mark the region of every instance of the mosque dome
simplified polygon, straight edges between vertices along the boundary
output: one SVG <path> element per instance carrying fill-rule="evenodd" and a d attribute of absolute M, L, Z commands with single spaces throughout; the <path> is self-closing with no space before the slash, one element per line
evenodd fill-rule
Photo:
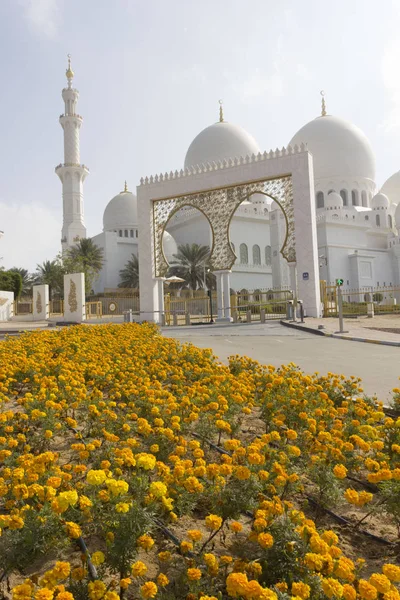
<path fill-rule="evenodd" d="M 239 126 L 224 121 L 220 121 L 201 131 L 194 139 L 190 145 L 186 154 L 184 166 L 187 168 L 198 165 L 226 160 L 259 153 L 260 149 L 254 138 L 245 130 Z"/>
<path fill-rule="evenodd" d="M 325 207 L 326 209 L 331 208 L 342 208 L 343 206 L 343 200 L 339 193 L 333 192 L 332 192 L 327 195 L 325 202 Z"/>
<path fill-rule="evenodd" d="M 109 201 L 105 209 L 103 217 L 103 227 L 104 231 L 112 231 L 117 229 L 137 227 L 138 222 L 137 209 L 137 199 L 135 195 L 128 190 L 125 183 L 125 189 Z"/>
<path fill-rule="evenodd" d="M 163 242 L 163 248 L 164 256 L 169 264 L 173 258 L 173 254 L 177 254 L 178 250 L 177 244 L 175 240 L 172 235 L 168 232 L 164 230 L 162 244 Z"/>
<path fill-rule="evenodd" d="M 371 206 L 373 209 L 380 208 L 388 208 L 390 204 L 389 199 L 384 193 L 380 192 L 373 197 L 371 201 Z"/>
<path fill-rule="evenodd" d="M 389 199 L 390 203 L 400 203 L 400 170 L 386 180 L 381 189 L 380 192 L 386 195 Z"/>
<path fill-rule="evenodd" d="M 351 123 L 337 117 L 329 115 L 323 115 L 311 121 L 302 127 L 289 142 L 290 146 L 306 144 L 309 151 L 313 156 L 314 172 L 315 179 L 328 178 L 365 178 L 374 181 L 375 177 L 375 158 L 372 148 L 368 139 L 360 129 Z"/>

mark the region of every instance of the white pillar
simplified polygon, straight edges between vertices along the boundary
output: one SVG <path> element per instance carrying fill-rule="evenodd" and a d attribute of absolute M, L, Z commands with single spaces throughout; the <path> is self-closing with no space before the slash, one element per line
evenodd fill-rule
<path fill-rule="evenodd" d="M 165 278 L 163 277 L 158 277 L 160 278 L 156 278 L 157 291 L 158 299 L 158 313 L 156 313 L 155 318 L 155 322 L 159 323 L 160 325 L 162 322 L 162 316 L 164 312 L 164 284 Z"/>
<path fill-rule="evenodd" d="M 292 262 L 293 263 L 288 263 L 289 267 L 290 281 L 290 288 L 293 292 L 294 298 L 298 298 L 298 289 L 297 274 L 296 263 Z"/>
<path fill-rule="evenodd" d="M 42 285 L 37 285 L 33 286 L 33 320 L 36 321 L 47 320 L 50 314 L 49 291 L 49 287 L 46 283 Z"/>
<path fill-rule="evenodd" d="M 217 300 L 217 321 L 222 320 L 224 316 L 223 305 L 223 282 L 222 278 L 223 272 L 221 271 L 214 271 L 216 278 Z"/>
<path fill-rule="evenodd" d="M 85 286 L 85 278 L 84 273 L 76 273 L 64 275 L 64 322 L 80 323 L 86 320 Z"/>
<path fill-rule="evenodd" d="M 226 320 L 231 321 L 233 320 L 231 316 L 230 297 L 230 275 L 231 271 L 226 271 L 222 273 L 223 285 L 223 297 L 224 317 Z"/>

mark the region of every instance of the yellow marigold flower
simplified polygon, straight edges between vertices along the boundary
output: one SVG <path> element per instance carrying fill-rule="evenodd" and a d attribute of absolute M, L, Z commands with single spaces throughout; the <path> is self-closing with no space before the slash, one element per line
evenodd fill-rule
<path fill-rule="evenodd" d="M 167 551 L 163 551 L 163 552 L 158 553 L 158 557 L 160 561 L 165 562 L 166 562 L 170 561 L 172 557 L 171 552 Z"/>
<path fill-rule="evenodd" d="M 108 490 L 112 495 L 113 496 L 117 496 L 125 494 L 128 492 L 129 486 L 127 482 L 123 480 L 118 480 L 111 478 L 107 479 L 106 478 L 106 483 Z"/>
<path fill-rule="evenodd" d="M 12 596 L 13 600 L 30 600 L 32 596 L 33 589 L 32 588 L 32 584 L 30 583 L 23 583 L 12 588 Z"/>
<path fill-rule="evenodd" d="M 65 591 L 63 591 L 57 594 L 57 600 L 74 600 L 74 597 L 72 593 Z"/>
<path fill-rule="evenodd" d="M 90 600 L 101 600 L 103 597 L 106 591 L 106 587 L 104 583 L 101 581 L 97 580 L 95 581 L 89 582 L 88 587 L 89 596 Z"/>
<path fill-rule="evenodd" d="M 160 587 L 164 587 L 168 585 L 169 584 L 169 580 L 167 576 L 163 573 L 160 573 L 157 577 L 157 583 Z"/>
<path fill-rule="evenodd" d="M 199 541 L 201 540 L 203 536 L 200 530 L 188 530 L 187 533 L 188 537 L 193 541 Z"/>
<path fill-rule="evenodd" d="M 115 507 L 117 512 L 120 513 L 126 513 L 128 512 L 130 508 L 130 504 L 128 503 L 117 503 Z"/>
<path fill-rule="evenodd" d="M 111 591 L 107 591 L 105 595 L 104 596 L 104 600 L 120 600 L 120 596 L 115 592 Z"/>
<path fill-rule="evenodd" d="M 265 549 L 269 548 L 273 545 L 274 541 L 273 537 L 271 534 L 267 533 L 261 533 L 257 536 L 257 540 L 260 546 Z"/>
<path fill-rule="evenodd" d="M 149 581 L 144 584 L 140 587 L 140 591 L 141 595 L 144 599 L 150 599 L 155 597 L 158 591 L 157 585 L 153 582 Z"/>
<path fill-rule="evenodd" d="M 222 523 L 222 518 L 216 515 L 212 514 L 209 514 L 205 519 L 206 528 L 212 531 L 218 530 L 221 527 Z"/>
<path fill-rule="evenodd" d="M 339 479 L 344 479 L 347 475 L 347 471 L 346 467 L 342 464 L 336 464 L 333 470 L 334 475 Z"/>
<path fill-rule="evenodd" d="M 10 530 L 22 529 L 24 526 L 24 520 L 20 517 L 18 515 L 12 514 L 9 518 L 8 526 Z"/>
<path fill-rule="evenodd" d="M 73 522 L 66 522 L 65 525 L 68 536 L 74 539 L 80 538 L 81 534 L 81 529 L 79 525 Z"/>
<path fill-rule="evenodd" d="M 239 466 L 234 469 L 234 476 L 240 481 L 249 479 L 251 475 L 251 472 L 248 467 L 243 466 Z"/>
<path fill-rule="evenodd" d="M 189 542 L 184 540 L 184 541 L 181 542 L 180 547 L 182 553 L 185 554 L 193 550 L 193 546 L 192 542 Z"/>
<path fill-rule="evenodd" d="M 366 580 L 360 578 L 358 586 L 358 590 L 360 597 L 364 600 L 376 600 L 376 599 L 378 595 L 377 589 L 373 586 Z"/>
<path fill-rule="evenodd" d="M 226 565 L 232 563 L 233 561 L 233 560 L 232 556 L 227 555 L 223 555 L 219 557 L 221 558 L 220 559 L 221 563 Z"/>
<path fill-rule="evenodd" d="M 167 495 L 167 486 L 163 483 L 158 481 L 151 483 L 151 484 L 149 488 L 149 492 L 154 496 L 157 498 L 160 498 Z"/>
<path fill-rule="evenodd" d="M 104 483 L 107 478 L 107 476 L 104 470 L 90 470 L 87 474 L 86 478 L 88 483 L 91 485 L 100 485 Z"/>
<path fill-rule="evenodd" d="M 71 569 L 70 563 L 69 562 L 61 561 L 57 561 L 53 569 L 53 573 L 55 577 L 59 580 L 65 579 L 69 576 Z"/>
<path fill-rule="evenodd" d="M 346 600 L 356 600 L 356 595 L 357 595 L 356 591 L 352 585 L 348 584 L 344 584 L 343 587 L 343 598 Z"/>
<path fill-rule="evenodd" d="M 202 575 L 201 570 L 197 568 L 188 568 L 187 571 L 187 576 L 190 581 L 196 581 L 200 579 Z"/>
<path fill-rule="evenodd" d="M 291 587 L 291 593 L 296 596 L 297 596 L 305 600 L 310 597 L 310 586 L 302 582 L 294 582 Z"/>
<path fill-rule="evenodd" d="M 328 598 L 341 598 L 343 594 L 343 587 L 337 579 L 331 578 L 324 578 L 322 581 L 322 588 L 324 592 Z"/>
<path fill-rule="evenodd" d="M 235 533 L 241 532 L 243 528 L 242 524 L 236 521 L 232 521 L 229 526 L 232 532 L 233 531 Z"/>
<path fill-rule="evenodd" d="M 153 538 L 146 534 L 144 534 L 138 538 L 137 543 L 138 546 L 141 547 L 147 551 L 147 550 L 151 549 L 154 544 L 154 542 Z"/>
<path fill-rule="evenodd" d="M 132 575 L 135 577 L 141 577 L 145 575 L 147 571 L 147 566 L 141 561 L 136 561 L 131 567 Z"/>
<path fill-rule="evenodd" d="M 357 505 L 359 500 L 359 495 L 357 491 L 351 488 L 347 488 L 344 494 L 345 499 L 351 504 Z"/>
<path fill-rule="evenodd" d="M 43 588 L 36 591 L 35 596 L 34 595 L 35 600 L 52 600 L 55 593 L 51 590 L 46 588 Z"/>
<path fill-rule="evenodd" d="M 81 567 L 76 567 L 78 568 L 74 568 L 71 572 L 71 576 L 74 581 L 81 581 L 85 576 L 85 570 Z"/>
<path fill-rule="evenodd" d="M 298 436 L 296 431 L 292 429 L 287 429 L 285 433 L 287 438 L 290 440 L 296 440 Z"/>
<path fill-rule="evenodd" d="M 400 566 L 399 566 L 392 564 L 388 563 L 384 565 L 383 564 L 382 570 L 384 574 L 390 581 L 395 582 L 400 582 Z"/>
<path fill-rule="evenodd" d="M 128 577 L 124 578 L 123 577 L 120 581 L 120 587 L 125 590 L 126 589 L 127 589 L 132 582 L 130 578 Z"/>
<path fill-rule="evenodd" d="M 91 556 L 91 563 L 92 561 L 93 565 L 98 566 L 104 563 L 105 559 L 104 553 L 100 551 L 95 551 Z"/>
<path fill-rule="evenodd" d="M 156 458 L 154 455 L 145 453 L 141 453 L 136 456 L 136 461 L 137 467 L 142 468 L 146 470 L 153 470 L 156 464 Z M 151 597 L 153 596 L 148 596 Z"/>
<path fill-rule="evenodd" d="M 242 573 L 231 573 L 226 580 L 226 585 L 227 591 L 229 596 L 236 598 L 241 596 L 245 596 L 246 594 L 248 583 L 248 579 L 246 575 Z"/>
<path fill-rule="evenodd" d="M 378 591 L 379 592 L 383 594 L 389 591 L 391 587 L 391 581 L 383 574 L 376 573 L 372 574 L 369 580 L 369 583 L 375 587 Z"/>

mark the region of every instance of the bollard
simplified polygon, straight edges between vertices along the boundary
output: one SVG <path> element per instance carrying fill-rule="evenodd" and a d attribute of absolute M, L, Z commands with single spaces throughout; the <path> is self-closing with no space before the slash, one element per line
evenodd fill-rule
<path fill-rule="evenodd" d="M 161 326 L 166 326 L 166 320 L 165 313 L 162 313 L 161 316 Z"/>
<path fill-rule="evenodd" d="M 303 302 L 302 300 L 298 300 L 299 308 L 300 323 L 304 323 L 304 309 Z"/>
<path fill-rule="evenodd" d="M 173 325 L 176 326 L 178 325 L 178 318 L 176 313 L 174 311 L 173 316 Z"/>
<path fill-rule="evenodd" d="M 290 299 L 287 303 L 286 312 L 286 316 L 287 320 L 292 320 L 293 308 L 293 301 L 291 300 Z"/>
<path fill-rule="evenodd" d="M 190 313 L 188 312 L 186 312 L 185 315 L 185 325 L 190 325 L 191 323 L 190 317 Z"/>
<path fill-rule="evenodd" d="M 373 302 L 368 302 L 367 305 L 367 314 L 368 318 L 374 318 L 374 306 Z"/>
<path fill-rule="evenodd" d="M 260 317 L 261 323 L 265 323 L 265 310 L 263 307 L 260 311 Z"/>
<path fill-rule="evenodd" d="M 251 310 L 247 310 L 246 315 L 246 319 L 247 323 L 251 323 Z"/>
<path fill-rule="evenodd" d="M 233 322 L 236 323 L 238 322 L 238 312 L 239 311 L 235 310 L 232 312 Z"/>

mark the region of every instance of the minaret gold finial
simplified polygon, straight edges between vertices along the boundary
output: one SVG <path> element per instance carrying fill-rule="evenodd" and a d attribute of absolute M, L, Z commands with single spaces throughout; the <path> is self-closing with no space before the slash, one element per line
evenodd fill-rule
<path fill-rule="evenodd" d="M 223 101 L 221 98 L 219 101 L 220 108 L 219 109 L 219 122 L 224 122 L 223 111 Z"/>
<path fill-rule="evenodd" d="M 124 188 L 124 192 L 128 192 L 127 182 L 125 179 Z"/>
<path fill-rule="evenodd" d="M 67 79 L 71 79 L 74 77 L 74 73 L 71 67 L 71 55 L 69 54 L 67 55 L 68 59 L 68 67 L 66 71 L 66 73 Z"/>
<path fill-rule="evenodd" d="M 325 94 L 325 93 L 322 89 L 320 93 L 320 94 L 322 98 L 321 107 L 321 116 L 325 116 L 327 115 L 326 111 Z"/>

